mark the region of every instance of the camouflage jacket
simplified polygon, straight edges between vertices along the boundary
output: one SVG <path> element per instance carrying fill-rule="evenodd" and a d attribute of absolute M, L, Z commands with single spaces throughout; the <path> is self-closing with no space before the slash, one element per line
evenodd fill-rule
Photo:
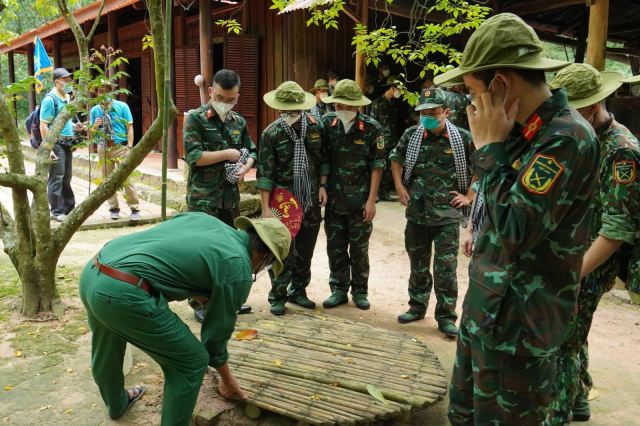
<path fill-rule="evenodd" d="M 390 102 L 383 94 L 371 103 L 369 110 L 368 115 L 378 121 L 382 128 L 382 132 L 385 139 L 385 147 L 387 152 L 389 152 L 394 148 L 398 141 L 399 135 L 398 134 L 397 111 L 396 101 L 393 98 Z"/>
<path fill-rule="evenodd" d="M 256 148 L 249 134 L 245 119 L 239 114 L 233 111 L 229 112 L 224 123 L 209 105 L 204 105 L 189 113 L 184 122 L 183 133 L 184 152 L 185 160 L 190 165 L 187 187 L 187 204 L 190 209 L 199 210 L 203 208 L 210 209 L 225 209 L 238 208 L 240 199 L 237 185 L 229 183 L 224 177 L 225 173 L 224 162 L 203 166 L 197 166 L 196 162 L 201 158 L 203 152 L 212 151 L 218 151 L 231 148 L 239 149 L 244 147 L 250 151 L 250 158 L 257 159 Z"/>
<path fill-rule="evenodd" d="M 467 130 L 469 130 L 468 117 L 467 118 L 466 108 L 470 103 L 465 96 L 455 92 L 447 90 L 445 92 L 447 99 L 447 106 L 450 110 L 448 117 L 448 120 L 457 126 Z"/>
<path fill-rule="evenodd" d="M 325 130 L 328 156 L 330 163 L 330 171 L 327 184 L 328 198 L 328 208 L 338 213 L 351 213 L 358 212 L 363 209 L 369 195 L 371 171 L 377 168 L 383 169 L 385 165 L 385 155 L 384 138 L 381 132 L 380 124 L 375 120 L 358 112 L 356 121 L 347 134 L 344 133 L 344 127 L 333 111 L 325 115 L 322 120 Z"/>
<path fill-rule="evenodd" d="M 267 127 L 263 132 L 259 144 L 256 188 L 271 191 L 275 188 L 284 188 L 293 193 L 294 189 L 294 154 L 295 142 L 290 139 L 281 123 L 277 120 Z M 318 202 L 318 191 L 321 176 L 329 175 L 329 164 L 326 149 L 326 144 L 323 137 L 324 129 L 322 123 L 316 120 L 313 116 L 306 114 L 308 126 L 305 140 L 305 144 L 309 168 L 309 178 L 312 190 L 311 196 L 314 201 L 314 207 Z M 299 122 L 294 125 L 295 131 L 299 133 Z"/>
<path fill-rule="evenodd" d="M 453 197 L 448 191 L 458 191 L 457 177 L 453 152 L 448 136 L 445 132 L 440 135 L 430 133 L 425 130 L 417 160 L 408 187 L 410 198 L 409 204 L 406 210 L 406 218 L 412 222 L 419 224 L 428 224 L 434 226 L 443 225 L 462 221 L 463 217 L 461 212 L 449 204 Z M 407 152 L 407 148 L 412 137 L 419 127 L 413 126 L 405 131 L 396 148 L 391 153 L 388 159 L 404 166 Z M 466 146 L 466 156 L 470 170 L 471 135 L 468 131 L 459 128 L 460 134 Z M 469 177 L 473 174 L 469 171 Z"/>
<path fill-rule="evenodd" d="M 322 117 L 328 112 L 327 108 L 327 104 L 323 103 L 325 102 L 319 102 L 321 103 L 317 104 L 309 110 L 309 113 L 314 116 L 317 120 L 321 120 Z"/>
<path fill-rule="evenodd" d="M 592 220 L 591 233 L 592 242 L 600 235 L 613 240 L 625 242 L 616 253 L 585 278 L 583 285 L 587 291 L 603 294 L 612 287 L 619 272 L 621 259 L 628 257 L 634 246 L 640 245 L 640 181 L 637 174 L 640 161 L 640 151 L 638 141 L 628 129 L 612 118 L 596 130 L 600 147 L 600 178 L 598 196 L 595 202 L 595 213 Z M 632 271 L 624 271 L 633 282 L 627 284 L 638 287 L 640 280 L 639 257 L 630 264 Z"/>
<path fill-rule="evenodd" d="M 567 327 L 574 315 L 583 256 L 587 246 L 592 213 L 591 204 L 597 189 L 598 147 L 593 129 L 575 110 L 568 107 L 565 90 L 559 90 L 539 107 L 522 126 L 517 125 L 504 143 L 490 143 L 471 154 L 475 173 L 480 179 L 480 189 L 485 201 L 485 217 L 479 231 L 469 269 L 469 288 L 464 301 L 462 321 L 488 347 L 513 354 L 533 356 L 547 356 L 556 352 L 565 339 Z"/>

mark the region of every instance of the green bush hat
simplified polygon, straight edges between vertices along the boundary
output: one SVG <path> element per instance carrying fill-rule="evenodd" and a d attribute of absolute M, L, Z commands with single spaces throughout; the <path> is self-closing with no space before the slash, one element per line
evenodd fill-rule
<path fill-rule="evenodd" d="M 420 96 L 418 105 L 416 106 L 415 111 L 420 111 L 422 110 L 440 107 L 446 108 L 446 95 L 443 89 L 437 88 L 431 88 L 423 89 Z"/>
<path fill-rule="evenodd" d="M 623 83 L 623 76 L 616 72 L 600 72 L 590 65 L 581 63 L 576 63 L 568 66 L 559 71 L 549 85 L 552 90 L 562 88 L 566 89 L 569 105 L 577 109 L 583 108 L 598 103 L 613 94 Z"/>
<path fill-rule="evenodd" d="M 319 79 L 315 81 L 314 86 L 308 91 L 315 95 L 316 91 L 318 90 L 322 90 L 329 91 L 330 89 L 328 82 L 324 79 Z"/>
<path fill-rule="evenodd" d="M 339 80 L 334 88 L 332 96 L 325 97 L 322 101 L 325 103 L 338 103 L 350 106 L 365 106 L 370 104 L 371 100 L 364 96 L 359 86 L 355 81 L 347 79 Z"/>
<path fill-rule="evenodd" d="M 291 234 L 288 228 L 277 218 L 251 219 L 245 216 L 240 216 L 234 220 L 235 226 L 241 230 L 248 230 L 254 228 L 259 237 L 270 250 L 275 259 L 272 268 L 274 274 L 277 278 L 284 269 L 283 261 L 289 253 L 291 242 Z"/>
<path fill-rule="evenodd" d="M 623 83 L 634 84 L 640 83 L 640 75 L 638 75 L 628 78 L 622 80 Z"/>
<path fill-rule="evenodd" d="M 316 100 L 314 96 L 307 92 L 305 92 L 299 84 L 293 81 L 285 81 L 275 90 L 269 92 L 264 95 L 263 99 L 268 106 L 274 109 L 283 111 L 306 110 L 310 109 L 316 105 Z"/>
<path fill-rule="evenodd" d="M 471 36 L 464 49 L 460 66 L 435 77 L 434 84 L 439 85 L 452 80 L 460 82 L 465 74 L 496 68 L 511 68 L 550 71 L 559 69 L 569 65 L 569 62 L 554 60 L 542 56 L 543 46 L 533 28 L 516 15 L 511 13 L 500 13 L 486 20 Z"/>

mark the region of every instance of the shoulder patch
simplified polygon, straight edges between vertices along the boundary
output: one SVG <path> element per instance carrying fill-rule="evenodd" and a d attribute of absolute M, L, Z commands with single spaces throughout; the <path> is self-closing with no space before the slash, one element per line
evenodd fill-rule
<path fill-rule="evenodd" d="M 235 135 L 240 135 L 241 133 L 241 131 L 237 129 L 235 129 L 231 132 Z"/>
<path fill-rule="evenodd" d="M 384 148 L 385 143 L 384 142 L 384 136 L 381 135 L 377 137 L 376 144 L 377 150 L 383 150 Z"/>
<path fill-rule="evenodd" d="M 614 177 L 615 182 L 622 184 L 627 184 L 635 181 L 637 176 L 636 162 L 631 160 L 621 160 L 614 163 L 613 171 Z"/>
<path fill-rule="evenodd" d="M 527 191 L 535 194 L 542 195 L 547 194 L 553 187 L 564 170 L 564 167 L 557 161 L 555 157 L 542 154 L 537 154 L 523 174 L 520 181 Z"/>
<path fill-rule="evenodd" d="M 360 145 L 364 145 L 365 143 L 366 142 L 362 139 L 355 139 L 354 142 L 355 144 Z"/>

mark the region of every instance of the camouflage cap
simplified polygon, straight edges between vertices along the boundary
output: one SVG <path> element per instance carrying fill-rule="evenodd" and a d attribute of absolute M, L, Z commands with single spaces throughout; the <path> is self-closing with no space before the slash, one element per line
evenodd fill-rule
<path fill-rule="evenodd" d="M 640 75 L 637 75 L 632 77 L 623 79 L 622 81 L 623 83 L 634 84 L 640 83 Z"/>
<path fill-rule="evenodd" d="M 315 81 L 314 86 L 308 91 L 314 94 L 318 90 L 324 90 L 328 91 L 330 88 L 327 81 L 324 79 L 319 79 Z"/>
<path fill-rule="evenodd" d="M 568 101 L 571 106 L 577 109 L 587 107 L 597 103 L 605 99 L 617 90 L 622 84 L 623 76 L 616 72 L 600 72 L 590 65 L 581 63 L 577 63 L 569 66 L 559 71 L 549 85 L 551 89 L 565 88 L 567 92 Z"/>
<path fill-rule="evenodd" d="M 443 89 L 437 88 L 432 87 L 432 88 L 423 89 L 420 96 L 418 105 L 416 106 L 415 111 L 420 111 L 422 110 L 440 107 L 446 107 L 446 95 Z"/>
<path fill-rule="evenodd" d="M 241 230 L 255 229 L 259 237 L 269 249 L 274 257 L 274 261 L 272 269 L 275 276 L 279 276 L 284 269 L 283 260 L 288 256 L 291 243 L 291 235 L 289 230 L 281 221 L 276 218 L 254 219 L 250 219 L 244 216 L 241 216 L 235 219 L 234 223 L 237 228 Z"/>
<path fill-rule="evenodd" d="M 371 100 L 364 96 L 359 86 L 354 80 L 344 79 L 339 81 L 334 88 L 332 96 L 329 96 L 323 99 L 323 102 L 328 103 L 338 103 L 351 106 L 363 106 L 371 104 Z"/>
<path fill-rule="evenodd" d="M 263 99 L 268 106 L 274 109 L 287 111 L 296 110 L 307 110 L 315 106 L 316 102 L 315 97 L 307 92 L 305 92 L 299 84 L 293 81 L 285 81 L 277 89 L 264 94 Z"/>
<path fill-rule="evenodd" d="M 541 70 L 556 70 L 568 65 L 569 62 L 554 60 L 542 56 L 543 46 L 534 30 L 519 17 L 511 13 L 500 13 L 486 20 L 471 36 L 465 47 L 459 67 L 455 68 L 435 77 L 433 83 L 440 85 L 451 80 L 459 81 L 463 75 L 488 69 L 503 68 L 511 68 Z"/>

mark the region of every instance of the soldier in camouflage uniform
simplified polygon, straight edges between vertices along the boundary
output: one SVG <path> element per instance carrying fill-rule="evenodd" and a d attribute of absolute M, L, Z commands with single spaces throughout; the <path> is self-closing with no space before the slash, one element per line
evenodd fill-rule
<path fill-rule="evenodd" d="M 399 139 L 397 117 L 399 99 L 401 96 L 401 90 L 397 87 L 398 79 L 396 76 L 390 76 L 387 80 L 384 86 L 385 90 L 383 94 L 373 101 L 368 108 L 368 115 L 376 120 L 380 123 L 385 141 L 385 158 L 387 159 Z M 390 191 L 393 189 L 393 180 L 389 164 L 386 164 L 383 173 L 378 193 L 378 200 L 391 201 Z"/>
<path fill-rule="evenodd" d="M 447 119 L 453 124 L 466 130 L 469 130 L 469 126 L 467 116 L 466 109 L 470 102 L 467 97 L 463 93 L 463 85 L 453 85 L 446 88 L 445 92 L 447 104 L 450 111 Z"/>
<path fill-rule="evenodd" d="M 593 382 L 588 372 L 587 338 L 594 313 L 603 294 L 611 289 L 620 270 L 622 259 L 634 247 L 640 246 L 639 234 L 640 228 L 640 182 L 637 175 L 640 158 L 640 150 L 637 139 L 607 111 L 604 100 L 622 85 L 622 75 L 615 72 L 599 72 L 588 64 L 574 64 L 559 71 L 550 87 L 555 89 L 564 87 L 568 93 L 570 105 L 578 110 L 596 131 L 600 149 L 599 177 L 600 181 L 591 227 L 591 245 L 585 255 L 581 275 L 583 279 L 578 297 L 578 313 L 570 328 L 570 332 L 562 347 L 558 365 L 559 389 L 553 405 L 554 411 L 551 423 L 560 425 L 575 421 L 587 421 L 590 417 L 588 394 Z"/>
<path fill-rule="evenodd" d="M 436 306 L 435 315 L 439 328 L 447 337 L 454 338 L 458 331 L 455 325 L 458 316 L 455 311 L 458 293 L 456 272 L 459 243 L 459 226 L 463 219 L 463 213 L 451 204 L 461 207 L 471 204 L 467 196 L 460 196 L 454 151 L 450 137 L 456 131 L 463 155 L 456 160 L 467 170 L 463 177 L 467 191 L 471 175 L 469 171 L 471 136 L 468 131 L 456 127 L 451 123 L 447 124 L 449 110 L 444 89 L 431 88 L 423 90 L 416 110 L 421 114 L 420 124 L 407 129 L 389 158 L 396 188 L 402 204 L 406 207 L 405 246 L 410 259 L 411 271 L 409 282 L 409 310 L 397 318 L 402 324 L 424 319 L 432 287 L 435 281 Z M 403 169 L 408 159 L 408 151 L 414 138 L 419 138 L 419 152 L 412 165 L 409 180 L 403 180 Z M 429 273 L 432 244 L 435 245 L 433 276 Z M 458 204 L 463 197 L 466 202 Z"/>
<path fill-rule="evenodd" d="M 329 85 L 326 80 L 322 79 L 318 79 L 315 83 L 313 88 L 308 91 L 315 96 L 315 103 L 313 107 L 309 110 L 310 114 L 314 116 L 318 122 L 327 111 L 327 105 L 321 100 L 329 95 Z"/>
<path fill-rule="evenodd" d="M 348 302 L 347 294 L 350 287 L 354 303 L 360 309 L 369 309 L 368 292 L 369 265 L 368 250 L 369 240 L 372 230 L 372 221 L 376 212 L 375 202 L 382 172 L 385 164 L 384 138 L 379 122 L 359 112 L 358 107 L 368 105 L 371 101 L 364 96 L 356 82 L 345 79 L 338 82 L 332 96 L 324 99 L 325 102 L 335 104 L 336 112 L 328 113 L 323 117 L 330 167 L 327 189 L 329 199 L 325 214 L 325 230 L 327 237 L 327 251 L 329 259 L 331 296 L 322 304 L 326 308 L 332 308 Z"/>
<path fill-rule="evenodd" d="M 476 151 L 471 155 L 474 171 L 480 182 L 472 216 L 479 229 L 469 269 L 469 287 L 464 300 L 450 394 L 449 419 L 453 425 L 539 425 L 548 419 L 557 384 L 556 371 L 557 356 L 573 316 L 580 282 L 579 277 L 588 238 L 592 212 L 591 205 L 597 186 L 598 147 L 593 129 L 576 111 L 568 106 L 566 92 L 562 90 L 552 93 L 546 84 L 544 71 L 559 69 L 569 64 L 543 57 L 543 46 L 534 30 L 515 14 L 503 13 L 487 19 L 468 40 L 459 67 L 435 77 L 436 84 L 462 78 L 471 94 L 473 107 L 468 108 L 469 123 Z"/>
<path fill-rule="evenodd" d="M 256 187 L 261 191 L 262 211 L 263 217 L 274 217 L 268 206 L 272 191 L 276 188 L 283 188 L 293 193 L 303 209 L 303 218 L 301 227 L 293 242 L 291 251 L 285 262 L 283 271 L 277 278 L 270 273 L 272 287 L 269 297 L 272 315 L 285 315 L 285 301 L 310 309 L 315 308 L 315 303 L 307 298 L 306 290 L 311 278 L 311 262 L 321 222 L 321 208 L 326 204 L 327 196 L 325 186 L 329 169 L 323 135 L 323 126 L 313 115 L 303 112 L 315 104 L 315 98 L 293 81 L 283 82 L 276 90 L 264 95 L 263 99 L 268 106 L 279 111 L 280 117 L 263 131 L 259 146 L 259 157 Z M 300 176 L 296 176 L 296 169 L 300 170 Z"/>
<path fill-rule="evenodd" d="M 245 119 L 239 114 L 232 110 L 238 99 L 240 84 L 239 76 L 234 71 L 223 69 L 215 74 L 213 84 L 209 89 L 210 102 L 190 112 L 184 121 L 183 138 L 185 160 L 189 166 L 186 201 L 189 211 L 200 211 L 214 216 L 234 228 L 234 221 L 239 215 L 240 198 L 237 183 L 251 168 L 257 159 L 256 147 L 251 139 Z M 207 308 L 190 301 L 195 311 L 196 320 L 202 322 Z M 235 164 L 235 182 L 231 182 L 227 175 L 227 165 Z M 241 157 L 241 149 L 245 149 L 249 159 L 243 164 L 237 163 Z M 251 310 L 246 305 L 242 311 Z"/>

